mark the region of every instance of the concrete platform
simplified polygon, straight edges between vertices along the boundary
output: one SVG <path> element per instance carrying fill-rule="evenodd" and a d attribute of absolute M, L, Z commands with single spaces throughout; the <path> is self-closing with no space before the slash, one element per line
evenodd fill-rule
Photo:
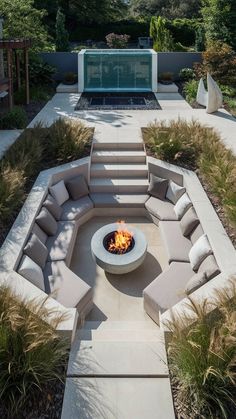
<path fill-rule="evenodd" d="M 61 83 L 57 86 L 56 91 L 58 93 L 77 93 L 78 91 L 78 83 L 72 84 L 74 85 L 69 85 L 62 83 Z"/>
<path fill-rule="evenodd" d="M 126 378 L 67 378 L 62 414 L 61 419 L 159 419 L 174 419 L 175 417 L 172 400 L 169 378 L 145 378 Z"/>
<path fill-rule="evenodd" d="M 178 93 L 178 87 L 175 83 L 167 84 L 158 83 L 158 85 L 157 89 L 158 93 Z"/>

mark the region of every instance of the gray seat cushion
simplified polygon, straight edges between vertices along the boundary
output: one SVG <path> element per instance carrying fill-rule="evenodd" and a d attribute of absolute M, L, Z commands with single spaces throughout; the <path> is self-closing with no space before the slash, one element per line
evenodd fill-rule
<path fill-rule="evenodd" d="M 189 252 L 192 246 L 191 241 L 187 238 L 183 236 L 180 226 L 180 223 L 177 221 L 161 221 L 159 224 L 160 229 L 165 246 L 167 252 L 169 264 L 173 261 L 185 262 L 189 262 Z"/>
<path fill-rule="evenodd" d="M 48 210 L 53 216 L 57 221 L 60 220 L 61 214 L 62 214 L 62 210 L 60 206 L 58 204 L 56 200 L 49 194 L 48 193 L 46 200 L 44 201 L 43 206 L 47 208 Z"/>
<path fill-rule="evenodd" d="M 174 221 L 178 219 L 176 214 L 174 211 L 174 205 L 168 201 L 163 201 L 159 199 L 154 197 L 150 197 L 146 202 L 145 205 L 146 209 L 153 215 L 160 220 L 163 220 Z"/>
<path fill-rule="evenodd" d="M 35 220 L 36 222 L 43 231 L 49 236 L 53 236 L 56 234 L 58 226 L 57 227 L 57 222 L 50 212 L 49 212 L 47 208 L 43 207 L 42 208 Z"/>
<path fill-rule="evenodd" d="M 48 237 L 46 244 L 49 253 L 48 256 L 48 261 L 52 261 L 65 260 L 71 251 L 71 247 L 73 244 L 73 236 L 75 228 L 75 222 L 69 221 L 64 222 L 60 221 L 58 224 L 58 229 L 56 235 Z"/>
<path fill-rule="evenodd" d="M 69 200 L 65 202 L 62 206 L 62 210 L 61 221 L 70 221 L 77 220 L 83 215 L 91 209 L 93 208 L 93 203 L 89 196 L 85 196 L 81 198 L 75 201 L 76 200 Z"/>
<path fill-rule="evenodd" d="M 48 262 L 44 269 L 45 291 L 58 301 L 60 303 L 69 308 L 76 307 L 80 313 L 88 313 L 88 308 L 90 309 L 92 305 L 92 301 L 93 293 L 92 288 L 73 272 L 67 267 L 64 261 L 58 261 L 56 262 Z"/>
<path fill-rule="evenodd" d="M 195 274 L 191 267 L 190 263 L 177 262 L 173 262 L 166 271 L 162 272 L 154 281 L 145 288 L 143 292 L 144 302 L 144 307 L 146 311 L 149 315 L 154 321 L 158 322 L 159 315 L 159 311 L 163 312 L 172 307 L 186 296 L 185 291 L 185 287 L 188 282 Z"/>
<path fill-rule="evenodd" d="M 69 192 L 70 195 L 73 200 L 78 200 L 78 199 L 88 195 L 89 191 L 87 182 L 84 176 L 83 175 L 79 175 L 71 179 L 66 182 L 66 187 Z"/>
<path fill-rule="evenodd" d="M 24 248 L 23 252 L 42 268 L 45 266 L 48 254 L 48 252 L 47 248 L 44 243 L 42 243 L 36 234 L 32 233 L 25 247 Z"/>
<path fill-rule="evenodd" d="M 202 228 L 201 224 L 198 224 L 197 226 L 192 232 L 190 236 L 190 238 L 193 245 L 204 233 L 203 229 Z"/>
<path fill-rule="evenodd" d="M 162 200 L 164 200 L 166 195 L 167 189 L 169 184 L 169 180 L 168 179 L 164 179 L 156 176 L 152 173 L 150 173 L 150 182 L 148 190 L 148 192 L 150 195 Z"/>
<path fill-rule="evenodd" d="M 206 257 L 200 265 L 198 271 L 199 272 L 204 272 L 208 280 L 212 279 L 214 277 L 220 273 L 220 270 L 215 258 L 214 255 L 210 255 Z"/>

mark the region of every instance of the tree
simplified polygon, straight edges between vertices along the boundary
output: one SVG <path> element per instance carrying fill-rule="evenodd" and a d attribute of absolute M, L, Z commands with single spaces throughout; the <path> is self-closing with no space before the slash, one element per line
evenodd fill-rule
<path fill-rule="evenodd" d="M 145 0 L 147 1 L 139 0 L 130 0 L 130 13 L 136 16 L 149 17 L 153 15 L 160 15 L 167 18 L 183 18 L 185 17 L 190 18 L 195 17 L 199 15 L 200 5 L 200 0 Z"/>
<path fill-rule="evenodd" d="M 95 23 L 99 24 L 109 22 L 116 21 L 123 18 L 126 14 L 128 9 L 127 2 L 123 0 L 68 0 L 71 15 L 76 15 L 78 21 L 83 24 L 87 24 Z"/>
<path fill-rule="evenodd" d="M 200 26 L 196 29 L 195 36 L 195 50 L 201 52 L 205 50 L 205 32 L 203 27 L 201 26 Z"/>
<path fill-rule="evenodd" d="M 167 29 L 166 24 L 166 20 L 160 16 L 158 18 L 156 17 L 152 17 L 150 25 L 150 35 L 153 39 L 153 48 L 157 51 L 173 51 L 174 49 L 174 43 L 173 38 L 169 30 Z"/>
<path fill-rule="evenodd" d="M 56 19 L 56 51 L 63 52 L 68 51 L 69 49 L 69 36 L 68 32 L 65 27 L 65 16 L 62 12 L 60 8 L 58 8 Z"/>
<path fill-rule="evenodd" d="M 215 40 L 227 43 L 236 49 L 236 0 L 202 0 L 202 6 L 201 12 L 203 17 L 203 21 L 206 34 L 206 39 L 208 43 Z"/>
<path fill-rule="evenodd" d="M 3 33 L 6 38 L 32 38 L 32 49 L 39 51 L 49 47 L 49 39 L 47 31 L 43 23 L 43 19 L 46 14 L 46 10 L 37 10 L 34 6 L 34 0 L 0 0 L 0 6 L 1 14 L 4 15 L 4 28 Z"/>

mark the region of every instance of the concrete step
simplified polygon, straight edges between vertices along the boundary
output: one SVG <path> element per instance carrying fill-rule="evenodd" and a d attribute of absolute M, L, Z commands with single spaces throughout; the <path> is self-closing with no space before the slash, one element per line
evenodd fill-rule
<path fill-rule="evenodd" d="M 169 378 L 135 378 L 123 377 L 119 378 L 93 377 L 81 377 L 83 378 L 74 377 L 72 378 L 67 378 L 64 397 L 61 419 L 137 419 L 175 419 L 175 415 L 173 405 Z"/>
<path fill-rule="evenodd" d="M 153 329 L 128 330 L 110 329 L 83 329 L 85 328 L 77 330 L 76 339 L 85 341 L 89 341 L 118 342 L 163 342 L 164 337 L 163 333 L 159 328 Z"/>
<path fill-rule="evenodd" d="M 116 193 L 114 194 L 121 193 L 147 193 L 148 186 L 149 184 L 148 179 L 138 178 L 133 178 L 128 178 L 123 179 L 111 178 L 94 178 L 90 180 L 90 185 L 89 185 L 91 193 Z"/>
<path fill-rule="evenodd" d="M 75 339 L 70 352 L 67 374 L 69 376 L 117 376 L 153 376 L 168 377 L 168 367 L 164 339 L 159 341 L 113 341 L 85 340 Z"/>
<path fill-rule="evenodd" d="M 150 196 L 147 194 L 118 194 L 106 193 L 108 194 L 102 193 L 91 193 L 90 196 L 96 208 L 110 207 L 111 208 L 118 207 L 139 208 L 143 208 L 146 202 Z"/>
<path fill-rule="evenodd" d="M 151 330 L 159 330 L 159 328 L 155 322 L 154 322 L 150 319 L 143 321 L 128 321 L 116 320 L 96 321 L 86 320 L 84 324 L 83 325 L 83 329 L 94 330 L 126 330 L 130 331 Z"/>
<path fill-rule="evenodd" d="M 125 140 L 125 139 L 117 141 L 116 140 L 111 138 L 112 139 L 110 139 L 106 141 L 93 141 L 93 149 L 96 150 L 125 150 L 123 149 L 130 150 L 144 150 L 144 146 L 143 142 L 139 142 L 134 140 Z"/>
<path fill-rule="evenodd" d="M 131 177 L 142 177 L 147 178 L 148 176 L 148 166 L 145 164 L 140 164 L 132 163 L 128 164 L 118 163 L 96 163 L 91 165 L 90 172 L 91 178 L 96 177 L 96 178 L 101 177 L 114 177 L 116 178 L 133 176 Z"/>
<path fill-rule="evenodd" d="M 132 161 L 132 163 L 141 163 L 145 164 L 146 162 L 146 155 L 145 151 L 141 150 L 121 150 L 117 149 L 119 150 L 97 150 L 92 153 L 91 160 L 92 163 L 111 163 L 115 162 L 124 163 L 128 163 Z"/>

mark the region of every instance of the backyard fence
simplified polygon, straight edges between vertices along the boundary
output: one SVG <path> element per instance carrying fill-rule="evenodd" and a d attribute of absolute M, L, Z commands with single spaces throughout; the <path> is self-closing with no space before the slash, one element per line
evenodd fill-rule
<path fill-rule="evenodd" d="M 199 52 L 160 52 L 157 54 L 158 64 L 158 74 L 165 72 L 170 72 L 174 73 L 174 77 L 177 78 L 180 70 L 187 67 L 192 68 L 195 62 L 200 62 L 202 58 L 202 54 Z M 78 73 L 78 52 L 49 52 L 47 53 L 39 53 L 40 57 L 47 63 L 53 66 L 57 69 L 55 76 L 55 80 L 63 80 L 65 73 L 70 72 Z"/>

